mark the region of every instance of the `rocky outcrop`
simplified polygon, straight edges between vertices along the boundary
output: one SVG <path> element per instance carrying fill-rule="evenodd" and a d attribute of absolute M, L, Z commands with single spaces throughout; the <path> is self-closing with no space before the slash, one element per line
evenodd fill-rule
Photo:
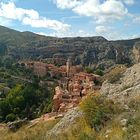
<path fill-rule="evenodd" d="M 19 128 L 28 123 L 28 122 L 27 118 L 26 118 L 22 120 L 18 120 L 13 122 L 9 122 L 7 125 L 9 129 L 9 130 L 13 131 L 17 131 Z"/>
<path fill-rule="evenodd" d="M 133 52 L 134 60 L 135 63 L 140 63 L 140 42 L 139 42 L 135 43 L 135 44 L 132 51 Z"/>
<path fill-rule="evenodd" d="M 62 132 L 67 130 L 71 125 L 72 127 L 72 125 L 76 120 L 76 118 L 81 117 L 83 113 L 78 109 L 80 108 L 76 107 L 68 111 L 60 121 L 46 134 L 46 137 L 55 137 L 59 134 L 61 133 L 62 135 Z"/>
<path fill-rule="evenodd" d="M 101 90 L 101 94 L 105 95 L 110 98 L 113 99 L 114 99 L 115 102 L 125 103 L 126 102 L 133 97 L 138 96 L 140 95 L 140 62 L 139 64 L 135 64 L 135 65 L 127 69 L 125 73 L 124 73 L 122 78 L 121 78 L 119 83 L 116 83 L 112 84 L 106 81 L 103 84 Z"/>

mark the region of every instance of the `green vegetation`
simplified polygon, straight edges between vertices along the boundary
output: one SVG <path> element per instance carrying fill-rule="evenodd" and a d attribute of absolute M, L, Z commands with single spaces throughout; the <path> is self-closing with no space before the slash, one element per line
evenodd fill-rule
<path fill-rule="evenodd" d="M 5 45 L 0 43 L 0 55 L 3 56 L 7 53 L 7 46 Z"/>
<path fill-rule="evenodd" d="M 81 104 L 81 106 L 80 106 L 84 113 L 85 119 L 89 125 L 97 131 L 99 131 L 100 130 L 102 126 L 104 126 L 106 121 L 108 121 L 111 117 L 111 115 L 115 112 L 113 106 L 113 102 L 106 100 L 104 97 L 100 96 L 88 96 Z"/>
<path fill-rule="evenodd" d="M 128 41 L 109 41 L 101 37 L 81 38 L 61 38 L 63 39 L 48 37 L 44 37 L 28 32 L 20 32 L 0 26 L 0 123 L 0 139 L 5 140 L 41 140 L 45 139 L 52 140 L 120 140 L 140 140 L 140 97 L 135 97 L 133 100 L 127 101 L 129 110 L 122 109 L 120 105 L 116 105 L 113 101 L 106 99 L 106 97 L 96 95 L 94 96 L 88 96 L 80 105 L 81 110 L 83 111 L 84 115 L 77 119 L 74 125 L 71 126 L 69 130 L 64 131 L 59 135 L 49 139 L 46 135 L 47 131 L 51 129 L 59 120 L 55 120 L 47 122 L 42 121 L 32 126 L 29 124 L 23 126 L 15 132 L 11 132 L 3 123 L 11 122 L 17 120 L 27 118 L 28 120 L 36 118 L 52 110 L 52 102 L 53 90 L 56 82 L 61 76 L 60 74 L 51 78 L 49 74 L 44 77 L 40 78 L 34 75 L 32 71 L 26 68 L 24 63 L 18 65 L 17 61 L 29 58 L 33 60 L 37 60 L 41 58 L 52 58 L 56 56 L 62 57 L 66 60 L 68 56 L 73 56 L 73 61 L 78 64 L 82 64 L 85 68 L 85 71 L 89 73 L 95 73 L 102 76 L 102 81 L 107 80 L 111 83 L 118 82 L 126 68 L 124 65 L 116 65 L 116 63 L 123 64 L 132 64 L 132 46 L 135 44 L 136 40 Z M 120 122 L 124 117 L 127 121 L 125 126 L 122 126 Z M 105 70 L 109 67 L 114 65 L 114 68 L 105 73 L 101 69 Z M 114 50 L 120 50 L 123 52 L 116 55 Z M 125 49 L 127 45 L 129 49 Z M 128 89 L 127 85 L 124 89 Z M 91 65 L 91 68 L 86 66 Z M 101 84 L 98 82 L 94 84 Z M 140 39 L 137 39 L 138 42 Z"/>
<path fill-rule="evenodd" d="M 133 112 L 129 112 L 121 108 L 121 106 L 116 104 L 111 100 L 109 100 L 102 96 L 97 93 L 93 96 L 94 95 L 90 95 L 81 102 L 80 107 L 84 114 L 79 118 L 76 119 L 74 124 L 68 127 L 70 128 L 65 130 L 60 134 L 57 137 L 54 135 L 50 137 L 46 137 L 47 132 L 54 127 L 54 125 L 60 120 L 55 120 L 47 122 L 41 121 L 35 125 L 34 124 L 31 128 L 29 124 L 25 125 L 15 132 L 12 132 L 8 130 L 8 129 L 1 126 L 0 130 L 0 134 L 3 139 L 4 140 L 10 140 L 8 139 L 15 140 L 63 140 L 139 140 L 140 138 L 140 133 L 139 135 L 140 127 L 140 104 L 139 100 L 140 98 L 139 96 L 135 97 L 129 101 L 128 102 L 129 107 L 133 109 L 135 109 L 135 114 L 133 117 Z M 127 119 L 127 120 L 126 124 L 122 126 L 120 122 L 122 120 L 118 119 L 123 116 Z"/>
<path fill-rule="evenodd" d="M 36 77 L 31 70 L 28 69 L 24 66 L 20 65 L 19 66 L 17 62 L 16 64 L 14 59 L 13 61 L 13 59 L 9 57 L 7 58 L 8 57 L 4 57 L 2 58 L 1 59 L 0 74 L 0 85 L 4 85 L 3 84 L 5 85 L 3 89 L 6 87 L 13 88 L 15 86 L 17 85 L 15 84 L 23 84 L 27 83 L 31 80 L 32 82 L 32 79 L 33 81 Z M 4 91 L 0 89 L 1 93 L 2 92 Z M 27 79 L 28 80 L 25 80 L 23 79 Z M 29 81 L 28 79 L 29 79 L 30 79 Z"/>
<path fill-rule="evenodd" d="M 89 73 L 93 73 L 98 75 L 103 76 L 104 74 L 103 70 L 100 69 L 94 70 L 90 67 L 86 67 L 85 70 L 85 72 Z"/>
<path fill-rule="evenodd" d="M 89 96 L 81 103 L 80 107 L 83 111 L 84 112 L 84 116 L 77 119 L 73 125 L 68 130 L 64 131 L 59 135 L 57 136 L 56 140 L 139 140 L 140 138 L 140 133 L 139 135 L 140 129 L 140 112 L 139 114 L 140 108 L 140 104 L 139 97 L 137 97 L 129 102 L 129 106 L 135 109 L 135 116 L 132 111 L 130 116 L 130 112 L 124 111 L 126 110 L 121 109 L 121 106 L 115 104 L 111 101 L 107 99 L 104 97 L 97 95 L 94 96 Z M 119 118 L 123 116 L 128 120 L 125 126 L 122 126 L 119 119 Z M 53 137 L 51 140 L 55 139 Z M 134 116 L 136 117 L 131 117 Z"/>
<path fill-rule="evenodd" d="M 95 74 L 102 76 L 104 75 L 104 74 L 103 70 L 99 69 L 98 68 L 95 72 Z"/>
<path fill-rule="evenodd" d="M 50 99 L 49 91 L 47 90 L 47 86 L 46 88 L 42 88 L 33 84 L 27 85 L 17 85 L 13 88 L 12 88 L 8 94 L 4 99 L 0 101 L 0 109 L 1 121 L 13 121 L 19 118 L 21 119 L 25 118 L 32 119 L 38 116 L 43 111 L 46 104 L 44 104 L 45 100 L 47 100 L 46 101 Z M 47 106 L 49 105 L 48 103 Z M 42 103 L 43 101 L 43 105 Z"/>
<path fill-rule="evenodd" d="M 49 112 L 51 111 L 52 107 L 53 87 L 50 86 L 48 91 L 48 86 L 47 81 L 43 81 L 43 85 L 44 86 L 40 85 L 40 80 L 44 80 L 40 78 L 39 78 L 30 70 L 26 68 L 24 63 L 20 64 L 14 62 L 16 61 L 10 57 L 8 57 L 3 56 L 0 60 L 1 60 L 0 71 L 0 122 L 7 122 L 25 118 L 32 119 L 33 119 L 39 116 L 44 113 Z"/>
<path fill-rule="evenodd" d="M 6 117 L 6 121 L 8 122 L 11 122 L 16 120 L 16 115 L 12 113 L 10 115 L 9 113 Z M 3 119 L 2 117 L 1 119 Z"/>
<path fill-rule="evenodd" d="M 85 70 L 85 72 L 89 73 L 93 73 L 94 72 L 92 68 L 88 67 L 86 67 Z"/>
<path fill-rule="evenodd" d="M 114 83 L 116 82 L 119 81 L 122 76 L 122 75 L 125 71 L 126 70 L 126 66 L 122 65 L 118 65 L 113 68 L 108 72 L 106 72 L 106 74 L 102 77 L 102 81 L 107 80 L 109 81 L 107 82 Z"/>

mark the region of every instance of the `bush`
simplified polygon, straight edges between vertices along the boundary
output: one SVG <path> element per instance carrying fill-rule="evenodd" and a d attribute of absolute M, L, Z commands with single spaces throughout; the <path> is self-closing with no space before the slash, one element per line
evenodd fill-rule
<path fill-rule="evenodd" d="M 53 106 L 52 102 L 49 104 L 46 103 L 46 104 L 43 110 L 43 113 L 48 113 L 52 111 L 52 106 Z"/>
<path fill-rule="evenodd" d="M 89 67 L 86 67 L 85 70 L 87 73 L 93 73 L 93 69 Z"/>
<path fill-rule="evenodd" d="M 113 102 L 108 100 L 101 96 L 91 96 L 93 95 L 89 96 L 82 102 L 80 106 L 84 113 L 85 120 L 86 120 L 89 125 L 97 131 L 99 131 L 105 124 L 105 122 L 109 120 L 113 112 L 114 112 L 113 107 Z"/>
<path fill-rule="evenodd" d="M 11 122 L 16 120 L 16 115 L 12 113 L 10 115 L 9 113 L 6 117 L 6 122 Z"/>
<path fill-rule="evenodd" d="M 103 72 L 101 69 L 97 69 L 95 73 L 98 75 L 103 76 L 104 73 Z"/>

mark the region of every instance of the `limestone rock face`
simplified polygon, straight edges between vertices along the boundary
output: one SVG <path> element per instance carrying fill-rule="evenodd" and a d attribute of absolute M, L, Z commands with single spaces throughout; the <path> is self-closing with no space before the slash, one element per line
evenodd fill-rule
<path fill-rule="evenodd" d="M 81 117 L 83 113 L 82 113 L 78 107 L 76 107 L 72 109 L 67 112 L 64 116 L 53 128 L 54 129 L 52 129 L 47 133 L 46 137 L 56 136 L 61 133 L 65 130 L 69 128 L 76 120 L 76 118 Z"/>
<path fill-rule="evenodd" d="M 108 83 L 106 80 L 103 84 L 101 88 L 101 94 L 105 95 L 112 99 L 114 99 L 114 101 L 118 101 L 122 103 L 125 103 L 126 100 L 132 97 L 134 97 L 140 95 L 140 63 L 138 64 L 136 64 L 130 68 L 127 69 L 125 73 L 124 73 L 122 78 L 120 79 L 120 83 L 114 84 Z"/>
<path fill-rule="evenodd" d="M 140 42 L 139 42 L 135 43 L 135 44 L 132 51 L 133 52 L 134 58 L 135 63 L 140 63 Z"/>

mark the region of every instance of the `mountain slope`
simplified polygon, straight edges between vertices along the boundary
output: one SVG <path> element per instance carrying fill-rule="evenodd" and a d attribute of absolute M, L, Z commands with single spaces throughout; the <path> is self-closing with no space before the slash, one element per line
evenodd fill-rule
<path fill-rule="evenodd" d="M 74 64 L 81 64 L 86 66 L 90 66 L 94 68 L 98 68 L 105 69 L 116 64 L 125 64 L 130 65 L 136 62 L 138 62 L 134 60 L 138 58 L 135 57 L 139 51 L 140 45 L 136 46 L 135 51 L 133 51 L 135 44 L 140 44 L 137 42 L 140 42 L 140 38 L 136 39 L 129 40 L 109 41 L 104 38 L 99 36 L 95 37 L 80 37 L 66 38 L 62 38 L 48 37 L 39 35 L 29 32 L 20 32 L 1 26 L 0 27 L 0 43 L 7 45 L 8 49 L 8 55 L 10 55 L 17 59 L 26 59 L 30 58 L 35 59 L 39 58 L 43 59 L 54 58 L 58 59 L 61 58 L 67 59 L 69 57 L 73 58 L 72 59 Z"/>

